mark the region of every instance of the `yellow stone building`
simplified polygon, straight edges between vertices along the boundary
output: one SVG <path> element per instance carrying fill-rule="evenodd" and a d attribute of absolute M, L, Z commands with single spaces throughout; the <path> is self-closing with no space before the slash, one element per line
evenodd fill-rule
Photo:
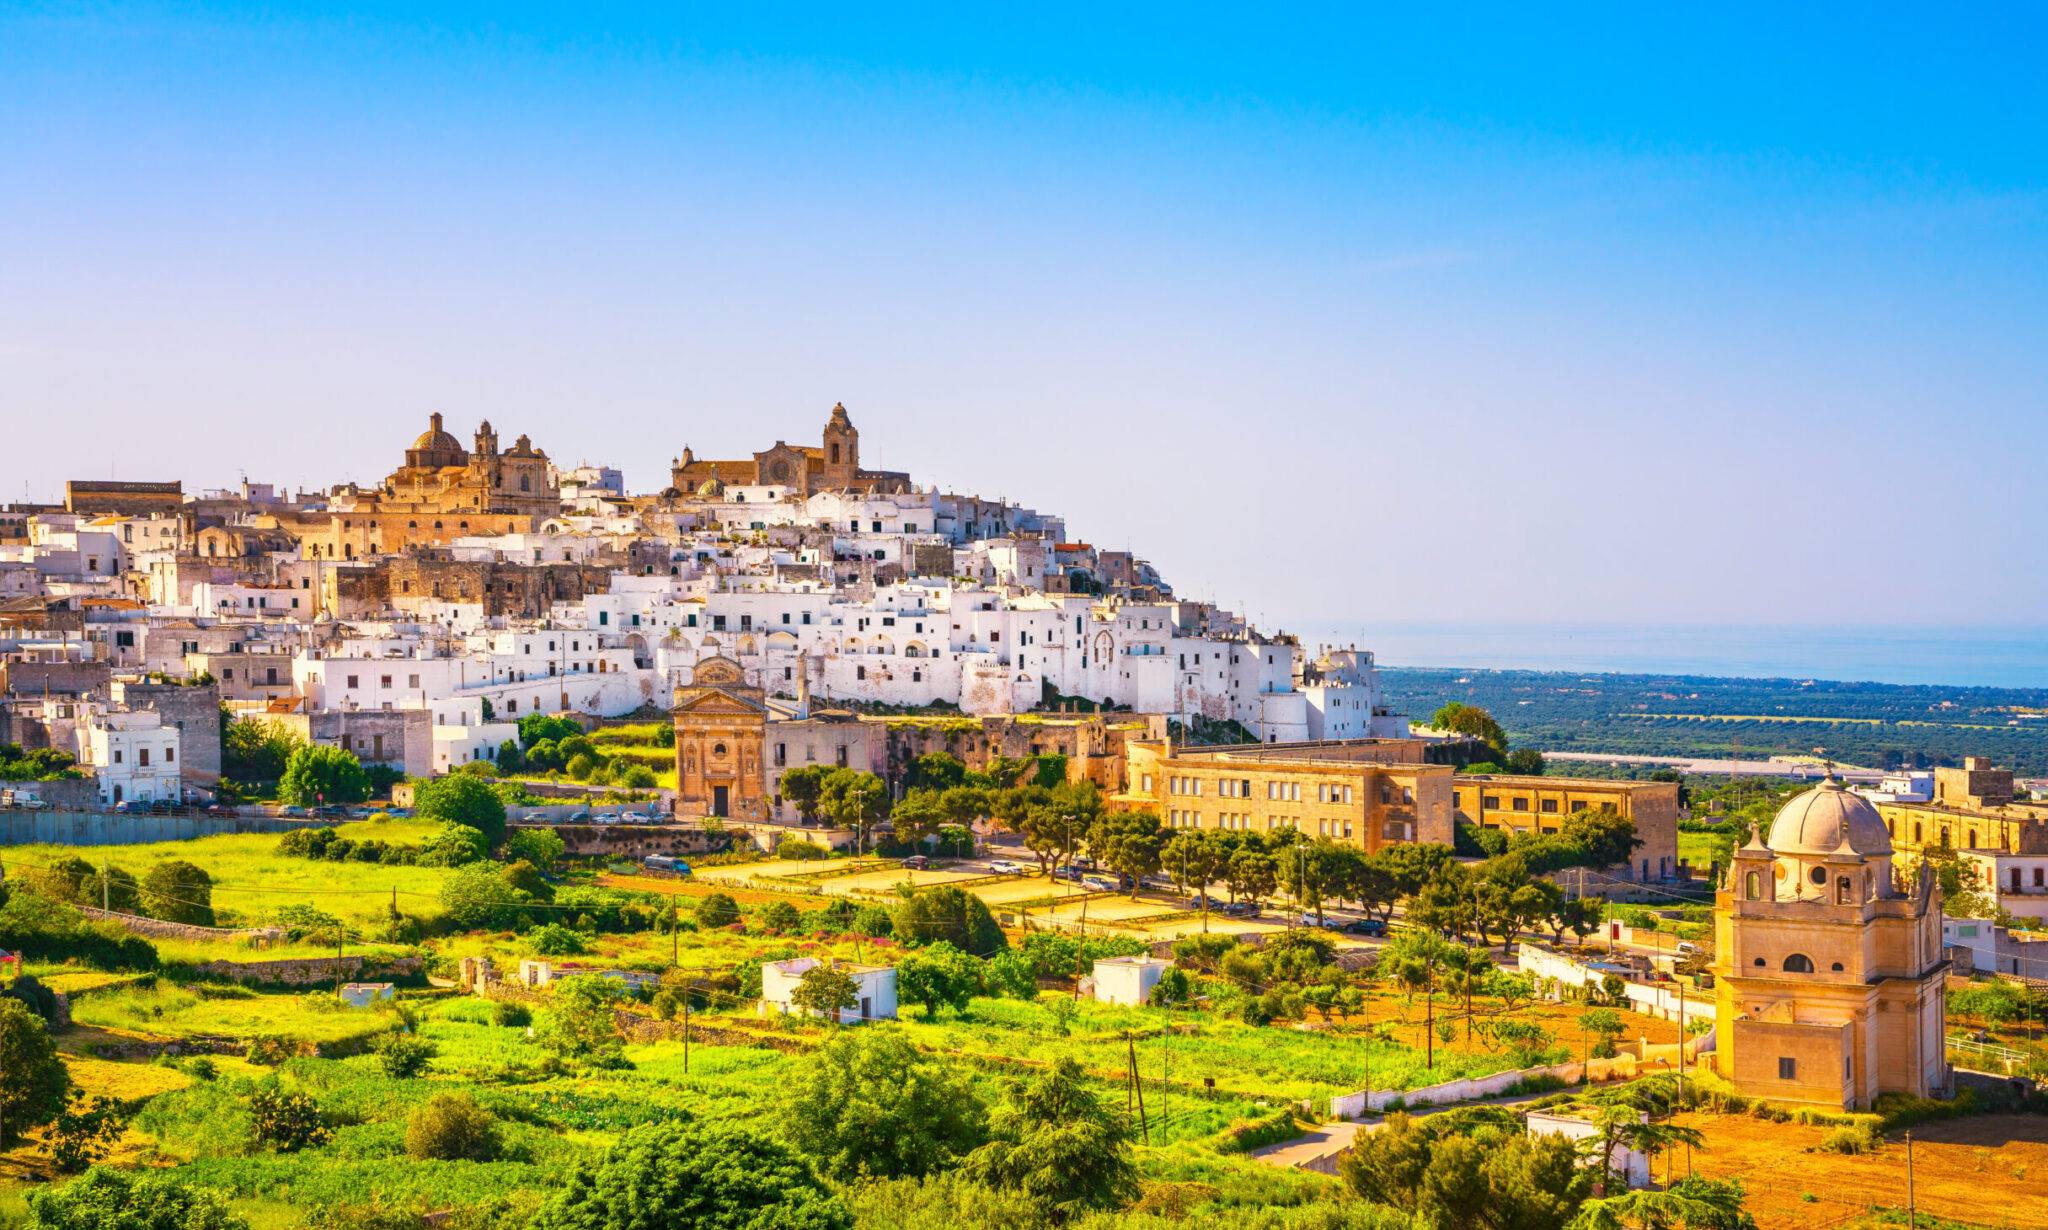
<path fill-rule="evenodd" d="M 768 713 L 763 689 L 746 684 L 743 667 L 729 658 L 713 657 L 697 663 L 690 684 L 677 689 L 671 716 L 676 735 L 675 746 L 678 789 L 675 809 L 678 816 L 710 816 L 765 821 L 773 815 L 766 796 L 763 754 Z"/>
<path fill-rule="evenodd" d="M 1716 1071 L 1745 1095 L 1782 1102 L 1865 1109 L 1883 1092 L 1946 1097 L 1952 1085 L 1945 1053 L 1945 977 L 1950 964 L 1943 955 L 1940 900 L 1931 871 L 1907 883 L 1894 875 L 1893 846 L 1877 807 L 1832 779 L 1787 801 L 1771 825 L 1768 843 L 1760 839 L 1737 851 L 1716 900 Z"/>
<path fill-rule="evenodd" d="M 1528 834 L 1556 833 L 1565 818 L 1578 811 L 1616 812 L 1633 823 L 1640 843 L 1629 868 L 1629 877 L 1646 881 L 1664 879 L 1677 873 L 1678 783 L 1488 774 L 1458 774 L 1453 785 L 1453 807 L 1456 818 L 1470 824 Z"/>
<path fill-rule="evenodd" d="M 723 460 L 699 459 L 689 447 L 672 462 L 670 496 L 710 495 L 729 485 L 789 487 L 804 497 L 825 490 L 859 491 L 879 494 L 906 493 L 913 489 L 907 473 L 863 469 L 860 464 L 859 435 L 842 403 L 836 405 L 830 414 L 819 446 L 790 445 L 783 441 L 746 459 Z"/>
<path fill-rule="evenodd" d="M 1420 740 L 1353 740 L 1298 748 L 1250 745 L 1184 748 L 1161 742 L 1127 743 L 1129 789 L 1116 802 L 1155 808 L 1167 829 L 1226 829 L 1268 832 L 1291 828 L 1309 837 L 1328 837 L 1372 852 L 1390 845 L 1420 842 L 1451 843 L 1451 767 L 1422 763 L 1425 746 Z"/>
<path fill-rule="evenodd" d="M 500 450 L 496 432 L 487 420 L 478 427 L 473 450 L 466 451 L 443 427 L 442 415 L 434 413 L 428 429 L 404 452 L 405 461 L 376 489 L 343 488 L 334 495 L 324 523 L 308 527 L 300 541 L 305 558 L 344 559 L 365 555 L 398 553 L 413 545 L 434 545 L 473 535 L 529 532 L 561 510 L 559 489 L 551 477 L 549 457 L 521 435 L 509 450 Z"/>

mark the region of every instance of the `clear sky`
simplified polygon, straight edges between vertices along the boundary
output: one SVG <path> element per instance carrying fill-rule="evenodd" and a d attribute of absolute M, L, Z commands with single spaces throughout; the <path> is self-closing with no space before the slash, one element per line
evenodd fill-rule
<path fill-rule="evenodd" d="M 1243 606 L 1272 624 L 1475 619 L 1870 625 L 2047 623 L 2040 480 L 2048 454 L 2048 21 L 2039 7 L 1619 6 L 1543 16 L 1532 7 L 1018 6 L 1016 19 L 962 17 L 963 4 L 863 16 L 855 7 L 561 5 L 568 17 L 498 5 L 337 9 L 0 5 L 0 499 L 53 498 L 71 476 L 322 485 L 381 477 L 434 409 L 465 439 L 481 417 L 566 461 L 608 462 L 651 490 L 685 443 L 711 457 L 815 438 L 835 400 L 854 414 L 867 463 L 1065 513 L 1078 536 L 1150 556 L 1183 593 Z"/>

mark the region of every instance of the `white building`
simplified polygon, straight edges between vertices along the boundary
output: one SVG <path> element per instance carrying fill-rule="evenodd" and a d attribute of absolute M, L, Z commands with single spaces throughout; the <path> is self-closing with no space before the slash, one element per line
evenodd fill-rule
<path fill-rule="evenodd" d="M 112 804 L 127 802 L 182 801 L 180 761 L 181 732 L 174 726 L 164 726 L 161 715 L 152 710 L 100 712 L 92 715 L 78 728 L 79 760 L 95 768 L 101 802 Z"/>
<path fill-rule="evenodd" d="M 854 979 L 858 1001 L 856 1007 L 839 1010 L 839 1020 L 842 1024 L 897 1019 L 896 971 L 893 967 L 857 965 L 835 961 L 835 968 Z M 792 999 L 804 973 L 822 964 L 815 958 L 802 957 L 764 964 L 762 971 L 762 997 L 759 1011 L 763 1015 L 772 1010 L 787 1014 L 798 1012 Z"/>
<path fill-rule="evenodd" d="M 1148 1002 L 1152 989 L 1157 986 L 1166 971 L 1176 965 L 1173 960 L 1153 957 L 1127 956 L 1096 960 L 1093 967 L 1094 997 L 1097 1001 L 1128 1006 L 1143 1006 Z"/>
<path fill-rule="evenodd" d="M 1562 1135 L 1575 1142 L 1593 1141 L 1592 1153 L 1597 1154 L 1599 1141 L 1603 1133 L 1601 1126 L 1589 1118 L 1577 1117 L 1567 1108 L 1553 1111 L 1530 1111 L 1526 1117 L 1526 1132 L 1532 1137 L 1549 1134 Z M 1651 1180 L 1648 1154 L 1618 1143 L 1608 1157 L 1609 1173 L 1618 1170 L 1625 1174 L 1628 1187 L 1633 1189 L 1647 1186 Z M 1599 1164 L 1597 1156 L 1585 1155 L 1581 1165 Z"/>

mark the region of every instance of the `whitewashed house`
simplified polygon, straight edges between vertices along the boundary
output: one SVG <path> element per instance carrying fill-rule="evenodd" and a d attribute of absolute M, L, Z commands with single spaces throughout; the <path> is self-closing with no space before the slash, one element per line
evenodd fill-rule
<path fill-rule="evenodd" d="M 1152 957 L 1129 956 L 1100 959 L 1093 966 L 1094 997 L 1096 1001 L 1131 1006 L 1142 1006 L 1147 1003 L 1152 990 L 1161 980 L 1165 972 L 1174 967 L 1174 960 Z"/>
<path fill-rule="evenodd" d="M 897 1016 L 896 970 L 892 967 L 859 965 L 834 960 L 836 969 L 854 979 L 858 1001 L 855 1007 L 840 1010 L 839 1023 L 847 1024 L 876 1020 L 894 1020 Z M 798 1012 L 793 997 L 805 973 L 821 964 L 818 959 L 805 957 L 767 963 L 762 967 L 762 997 L 759 1011 L 762 1016 L 773 1010 L 786 1014 Z"/>

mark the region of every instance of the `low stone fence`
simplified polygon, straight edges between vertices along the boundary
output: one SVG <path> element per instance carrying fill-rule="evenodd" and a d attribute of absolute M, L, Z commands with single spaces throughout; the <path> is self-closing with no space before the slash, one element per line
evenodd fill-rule
<path fill-rule="evenodd" d="M 216 1037 L 193 1037 L 173 1040 L 151 1040 L 137 1039 L 93 1044 L 93 1054 L 99 1058 L 111 1060 L 150 1060 L 162 1055 L 178 1056 L 215 1054 L 242 1055 L 248 1051 L 248 1041 Z"/>
<path fill-rule="evenodd" d="M 216 960 L 194 967 L 197 975 L 223 977 L 236 982 L 296 986 L 304 986 L 336 981 L 338 975 L 342 981 L 417 979 L 423 976 L 424 960 L 418 957 L 384 958 L 351 954 L 338 957 L 300 958 L 255 962 Z"/>
<path fill-rule="evenodd" d="M 548 829 L 564 841 L 566 853 L 573 856 L 637 860 L 651 854 L 688 857 L 727 850 L 733 845 L 731 832 L 713 832 L 694 825 L 670 824 L 644 825 L 579 825 L 511 825 L 510 832 L 525 828 Z"/>
<path fill-rule="evenodd" d="M 1624 1054 L 1615 1058 L 1506 1071 L 1482 1077 L 1466 1078 L 1414 1089 L 1384 1089 L 1333 1096 L 1330 1100 L 1330 1113 L 1335 1118 L 1354 1119 L 1367 1112 L 1382 1112 L 1397 1101 L 1404 1106 L 1437 1105 L 1500 1096 L 1523 1081 L 1547 1076 L 1554 1077 L 1566 1084 L 1634 1078 L 1639 1072 L 1636 1057 Z"/>
<path fill-rule="evenodd" d="M 119 912 L 107 911 L 87 906 L 77 906 L 80 912 L 94 919 L 116 922 L 133 933 L 153 938 L 205 940 L 235 940 L 248 939 L 281 940 L 287 935 L 286 929 L 279 927 L 266 927 L 239 929 L 226 929 L 177 923 Z"/>
<path fill-rule="evenodd" d="M 1671 1021 L 1711 1018 L 1716 1010 L 1711 993 L 1680 990 L 1680 983 L 1644 984 L 1623 979 L 1624 992 L 1633 1011 Z M 1543 979 L 1556 979 L 1560 990 L 1567 987 L 1575 989 L 1591 984 L 1596 987 L 1602 983 L 1602 974 L 1566 957 L 1529 943 L 1522 943 L 1517 946 L 1518 969 L 1536 978 L 1540 989 Z"/>

